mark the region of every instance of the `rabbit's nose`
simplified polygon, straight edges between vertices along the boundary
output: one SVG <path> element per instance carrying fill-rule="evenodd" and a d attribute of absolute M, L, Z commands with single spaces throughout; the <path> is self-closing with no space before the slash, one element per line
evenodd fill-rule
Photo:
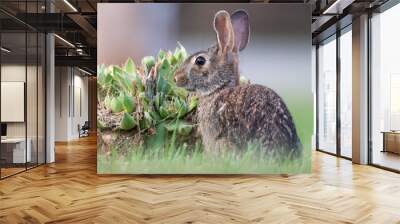
<path fill-rule="evenodd" d="M 176 73 L 174 77 L 174 79 L 175 83 L 179 86 L 181 85 L 185 85 L 186 80 L 186 76 L 184 74 L 180 73 Z"/>

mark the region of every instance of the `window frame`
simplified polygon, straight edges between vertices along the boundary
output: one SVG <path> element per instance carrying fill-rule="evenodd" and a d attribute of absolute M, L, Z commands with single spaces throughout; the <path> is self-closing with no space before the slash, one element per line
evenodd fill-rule
<path fill-rule="evenodd" d="M 316 78 L 315 76 L 316 84 L 316 139 L 316 151 L 322 152 L 331 155 L 349 160 L 353 158 L 342 155 L 341 150 L 341 120 L 340 116 L 341 110 L 340 106 L 341 104 L 341 99 L 340 95 L 341 91 L 340 87 L 341 85 L 341 69 L 340 62 L 341 58 L 340 51 L 340 37 L 346 33 L 352 31 L 352 23 L 350 23 L 345 26 L 326 38 L 320 41 L 316 45 L 316 58 L 315 56 L 316 64 Z M 320 100 L 319 91 L 319 78 L 320 74 L 319 69 L 319 52 L 318 50 L 321 44 L 330 41 L 336 41 L 336 149 L 335 153 L 330 152 L 321 148 L 320 149 L 319 136 L 320 130 L 319 119 L 320 121 L 319 114 L 319 98 Z"/>

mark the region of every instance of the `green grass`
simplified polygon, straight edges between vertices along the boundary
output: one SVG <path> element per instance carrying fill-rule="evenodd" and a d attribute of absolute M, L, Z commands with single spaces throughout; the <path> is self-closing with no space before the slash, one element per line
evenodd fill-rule
<path fill-rule="evenodd" d="M 150 152 L 145 150 L 138 150 L 126 156 L 120 156 L 114 151 L 111 156 L 98 155 L 98 173 L 103 174 L 267 174 L 278 174 L 282 173 L 293 174 L 308 172 L 310 171 L 310 150 L 306 150 L 301 158 L 295 159 L 278 159 L 275 157 L 260 156 L 256 151 L 249 150 L 240 157 L 233 153 L 225 153 L 217 157 L 200 152 L 187 153 L 185 150 L 178 150 L 166 152 Z"/>
<path fill-rule="evenodd" d="M 128 154 L 120 155 L 118 147 L 114 147 L 110 155 L 98 154 L 97 172 L 101 174 L 279 174 L 283 173 L 288 174 L 309 173 L 311 170 L 311 138 L 313 126 L 313 113 L 312 100 L 311 96 L 307 97 L 302 96 L 292 97 L 288 98 L 284 98 L 292 115 L 301 141 L 304 149 L 301 157 L 293 159 L 270 156 L 261 156 L 257 150 L 248 150 L 240 156 L 232 152 L 228 152 L 215 156 L 203 153 L 199 145 L 192 146 L 193 150 L 188 150 L 189 147 L 185 145 L 179 145 L 175 140 L 174 134 L 172 138 L 165 136 L 157 139 L 165 142 L 161 144 L 154 142 L 157 148 L 132 146 Z"/>

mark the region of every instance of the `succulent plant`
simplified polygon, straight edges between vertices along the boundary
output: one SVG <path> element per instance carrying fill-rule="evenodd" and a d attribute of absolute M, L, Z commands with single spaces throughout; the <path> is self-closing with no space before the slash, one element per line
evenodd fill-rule
<path fill-rule="evenodd" d="M 182 45 L 178 45 L 174 52 L 160 50 L 157 57 L 149 56 L 143 58 L 140 67 L 136 66 L 132 59 L 128 59 L 123 66 L 112 65 L 107 67 L 103 65 L 98 65 L 98 97 L 99 107 L 103 108 L 107 111 L 100 115 L 98 124 L 100 129 L 114 128 L 115 120 L 119 121 L 117 129 L 127 131 L 133 131 L 137 126 L 140 130 L 153 128 L 162 122 L 169 120 L 184 119 L 187 114 L 194 110 L 197 105 L 197 101 L 192 97 L 188 97 L 188 93 L 185 89 L 177 87 L 173 80 L 173 75 L 178 66 L 186 59 L 187 55 L 186 51 Z"/>

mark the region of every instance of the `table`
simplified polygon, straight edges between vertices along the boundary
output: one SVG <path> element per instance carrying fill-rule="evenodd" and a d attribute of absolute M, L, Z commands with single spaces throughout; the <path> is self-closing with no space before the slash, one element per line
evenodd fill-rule
<path fill-rule="evenodd" d="M 6 139 L 1 139 L 1 150 L 2 150 L 1 154 L 2 158 L 0 159 L 5 159 L 7 164 L 8 163 L 12 163 L 17 164 L 22 163 L 31 162 L 31 156 L 32 158 L 31 149 L 32 142 L 30 138 L 24 139 L 26 138 L 4 138 Z M 25 146 L 26 142 L 28 143 L 25 152 Z"/>
<path fill-rule="evenodd" d="M 390 152 L 398 154 L 400 154 L 400 131 L 384 131 L 380 133 L 383 133 L 383 151 L 381 152 Z"/>

